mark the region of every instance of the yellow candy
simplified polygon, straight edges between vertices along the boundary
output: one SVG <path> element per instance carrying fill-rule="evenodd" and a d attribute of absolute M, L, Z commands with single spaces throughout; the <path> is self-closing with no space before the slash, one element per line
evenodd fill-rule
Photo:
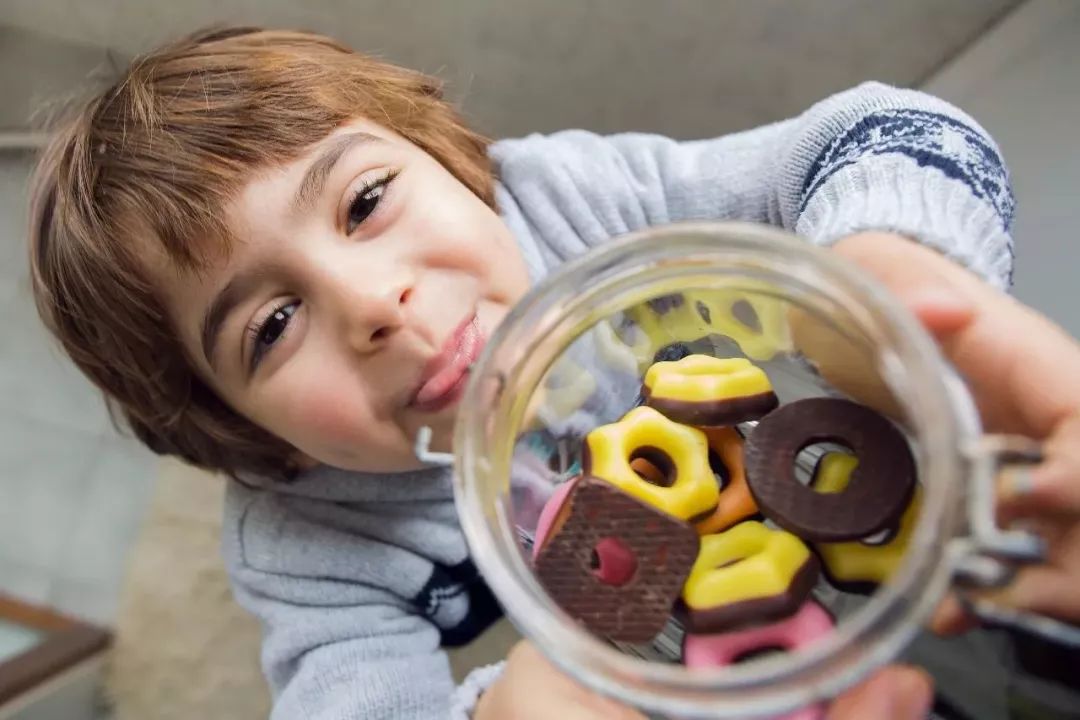
<path fill-rule="evenodd" d="M 815 559 L 799 538 L 785 531 L 771 529 L 757 521 L 747 521 L 721 533 L 702 537 L 699 555 L 684 586 L 683 600 L 691 610 L 708 610 L 749 600 L 779 596 L 789 592 L 801 570 Z"/>
<path fill-rule="evenodd" d="M 881 543 L 866 542 L 871 539 L 832 543 L 818 543 L 814 546 L 825 565 L 829 577 L 835 584 L 843 586 L 876 585 L 888 579 L 900 564 L 906 551 L 921 505 L 922 487 L 916 485 L 912 498 L 891 538 Z M 835 452 L 824 455 L 818 463 L 813 481 L 813 489 L 823 493 L 838 493 L 846 487 L 858 462 L 855 456 L 844 453 Z"/>
<path fill-rule="evenodd" d="M 594 376 L 564 357 L 550 368 L 542 381 L 529 399 L 526 415 L 525 430 L 530 431 L 546 429 L 569 417 L 575 412 L 581 409 L 596 390 L 597 384 Z"/>
<path fill-rule="evenodd" d="M 688 293 L 689 304 L 693 305 L 696 311 L 709 317 L 714 333 L 727 336 L 737 343 L 745 356 L 758 361 L 771 360 L 778 352 L 789 349 L 791 344 L 788 329 L 784 302 L 770 295 L 770 286 L 766 283 L 741 283 L 739 288 L 728 288 Z"/>
<path fill-rule="evenodd" d="M 633 348 L 621 339 L 612 325 L 606 321 L 601 321 L 594 327 L 594 338 L 599 356 L 609 368 L 623 372 L 629 375 L 638 375 L 638 358 Z"/>
<path fill-rule="evenodd" d="M 772 393 L 772 386 L 765 373 L 745 358 L 717 358 L 706 355 L 692 355 L 677 361 L 656 362 L 646 373 L 644 383 L 651 396 L 686 402 L 716 401 Z"/>
<path fill-rule="evenodd" d="M 691 343 L 712 334 L 726 336 L 736 343 L 744 355 L 758 361 L 771 360 L 778 352 L 790 349 L 791 343 L 784 302 L 771 296 L 776 291 L 768 284 L 741 280 L 738 287 L 690 291 L 664 299 L 662 303 L 642 304 L 627 311 L 628 316 L 644 334 L 645 340 L 637 339 L 634 345 L 635 351 L 643 365 L 647 365 L 659 349 L 673 342 Z"/>
<path fill-rule="evenodd" d="M 652 408 L 638 407 L 628 413 L 618 422 L 597 428 L 585 438 L 584 473 L 608 482 L 636 498 L 680 519 L 692 522 L 710 515 L 718 504 L 719 490 L 708 461 L 708 441 L 700 430 L 672 422 Z M 635 466 L 652 480 L 645 479 L 635 471 Z"/>

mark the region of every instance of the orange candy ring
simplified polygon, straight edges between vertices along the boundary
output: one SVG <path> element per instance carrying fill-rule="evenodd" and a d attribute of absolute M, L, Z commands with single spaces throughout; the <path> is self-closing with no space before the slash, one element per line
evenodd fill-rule
<path fill-rule="evenodd" d="M 751 494 L 746 478 L 743 460 L 743 438 L 732 428 L 721 427 L 719 428 L 702 428 L 709 445 L 711 466 L 717 459 L 722 466 L 724 482 L 720 488 L 716 510 L 709 516 L 695 525 L 699 535 L 713 534 L 728 529 L 744 519 L 758 514 L 759 510 Z M 720 468 L 713 467 L 714 472 Z"/>

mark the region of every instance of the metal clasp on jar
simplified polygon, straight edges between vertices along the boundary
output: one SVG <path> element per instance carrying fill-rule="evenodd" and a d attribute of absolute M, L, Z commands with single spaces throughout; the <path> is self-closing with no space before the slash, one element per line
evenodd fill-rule
<path fill-rule="evenodd" d="M 958 593 L 969 611 L 984 621 L 992 624 L 1008 626 L 1043 637 L 1057 643 L 1080 646 L 1080 628 L 1043 615 L 1003 607 L 979 598 L 972 590 L 1004 586 L 1010 582 L 1021 565 L 1040 562 L 1045 558 L 1046 544 L 1039 535 L 1020 529 L 999 527 L 996 517 L 997 486 L 1002 475 L 1008 473 L 1027 474 L 1045 458 L 1039 443 L 1025 437 L 1008 435 L 986 435 L 962 450 L 971 467 L 967 499 L 968 535 L 954 540 L 950 548 Z"/>

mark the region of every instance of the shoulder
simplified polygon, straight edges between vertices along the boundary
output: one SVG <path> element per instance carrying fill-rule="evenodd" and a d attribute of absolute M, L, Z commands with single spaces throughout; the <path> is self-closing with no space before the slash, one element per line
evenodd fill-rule
<path fill-rule="evenodd" d="M 493 144 L 489 152 L 499 178 L 503 183 L 511 186 L 523 183 L 533 183 L 553 178 L 575 181 L 579 185 L 595 185 L 596 172 L 608 174 L 640 171 L 641 163 L 655 157 L 657 148 L 677 144 L 672 140 L 663 136 L 641 133 L 624 133 L 612 135 L 601 135 L 585 130 L 571 129 L 549 134 L 533 134 L 522 138 L 502 140 Z"/>
<path fill-rule="evenodd" d="M 288 510 L 276 493 L 249 486 L 234 481 L 229 483 L 225 496 L 222 523 L 222 550 L 227 565 L 231 572 L 241 568 L 265 566 L 264 557 L 273 555 L 274 548 L 279 544 L 289 522 Z"/>
<path fill-rule="evenodd" d="M 225 563 L 234 582 L 262 593 L 291 594 L 314 592 L 316 584 L 329 593 L 358 592 L 357 587 L 378 588 L 404 598 L 414 597 L 431 575 L 434 561 L 458 562 L 468 554 L 454 515 L 452 501 L 439 498 L 426 499 L 420 487 L 410 501 L 343 500 L 304 496 L 291 492 L 247 487 L 234 483 L 228 490 L 224 509 L 222 547 Z"/>

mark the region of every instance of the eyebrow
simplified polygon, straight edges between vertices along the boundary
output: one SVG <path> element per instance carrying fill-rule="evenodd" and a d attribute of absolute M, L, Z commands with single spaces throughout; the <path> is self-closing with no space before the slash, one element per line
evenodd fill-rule
<path fill-rule="evenodd" d="M 265 273 L 261 265 L 243 270 L 232 278 L 213 299 L 204 315 L 201 336 L 201 346 L 205 358 L 210 367 L 215 367 L 214 358 L 216 348 L 225 319 L 261 281 Z"/>
<path fill-rule="evenodd" d="M 322 194 L 328 177 L 339 160 L 354 147 L 363 144 L 385 142 L 376 136 L 362 132 L 354 132 L 339 137 L 329 144 L 307 169 L 298 187 L 293 203 L 294 212 L 304 212 Z"/>

